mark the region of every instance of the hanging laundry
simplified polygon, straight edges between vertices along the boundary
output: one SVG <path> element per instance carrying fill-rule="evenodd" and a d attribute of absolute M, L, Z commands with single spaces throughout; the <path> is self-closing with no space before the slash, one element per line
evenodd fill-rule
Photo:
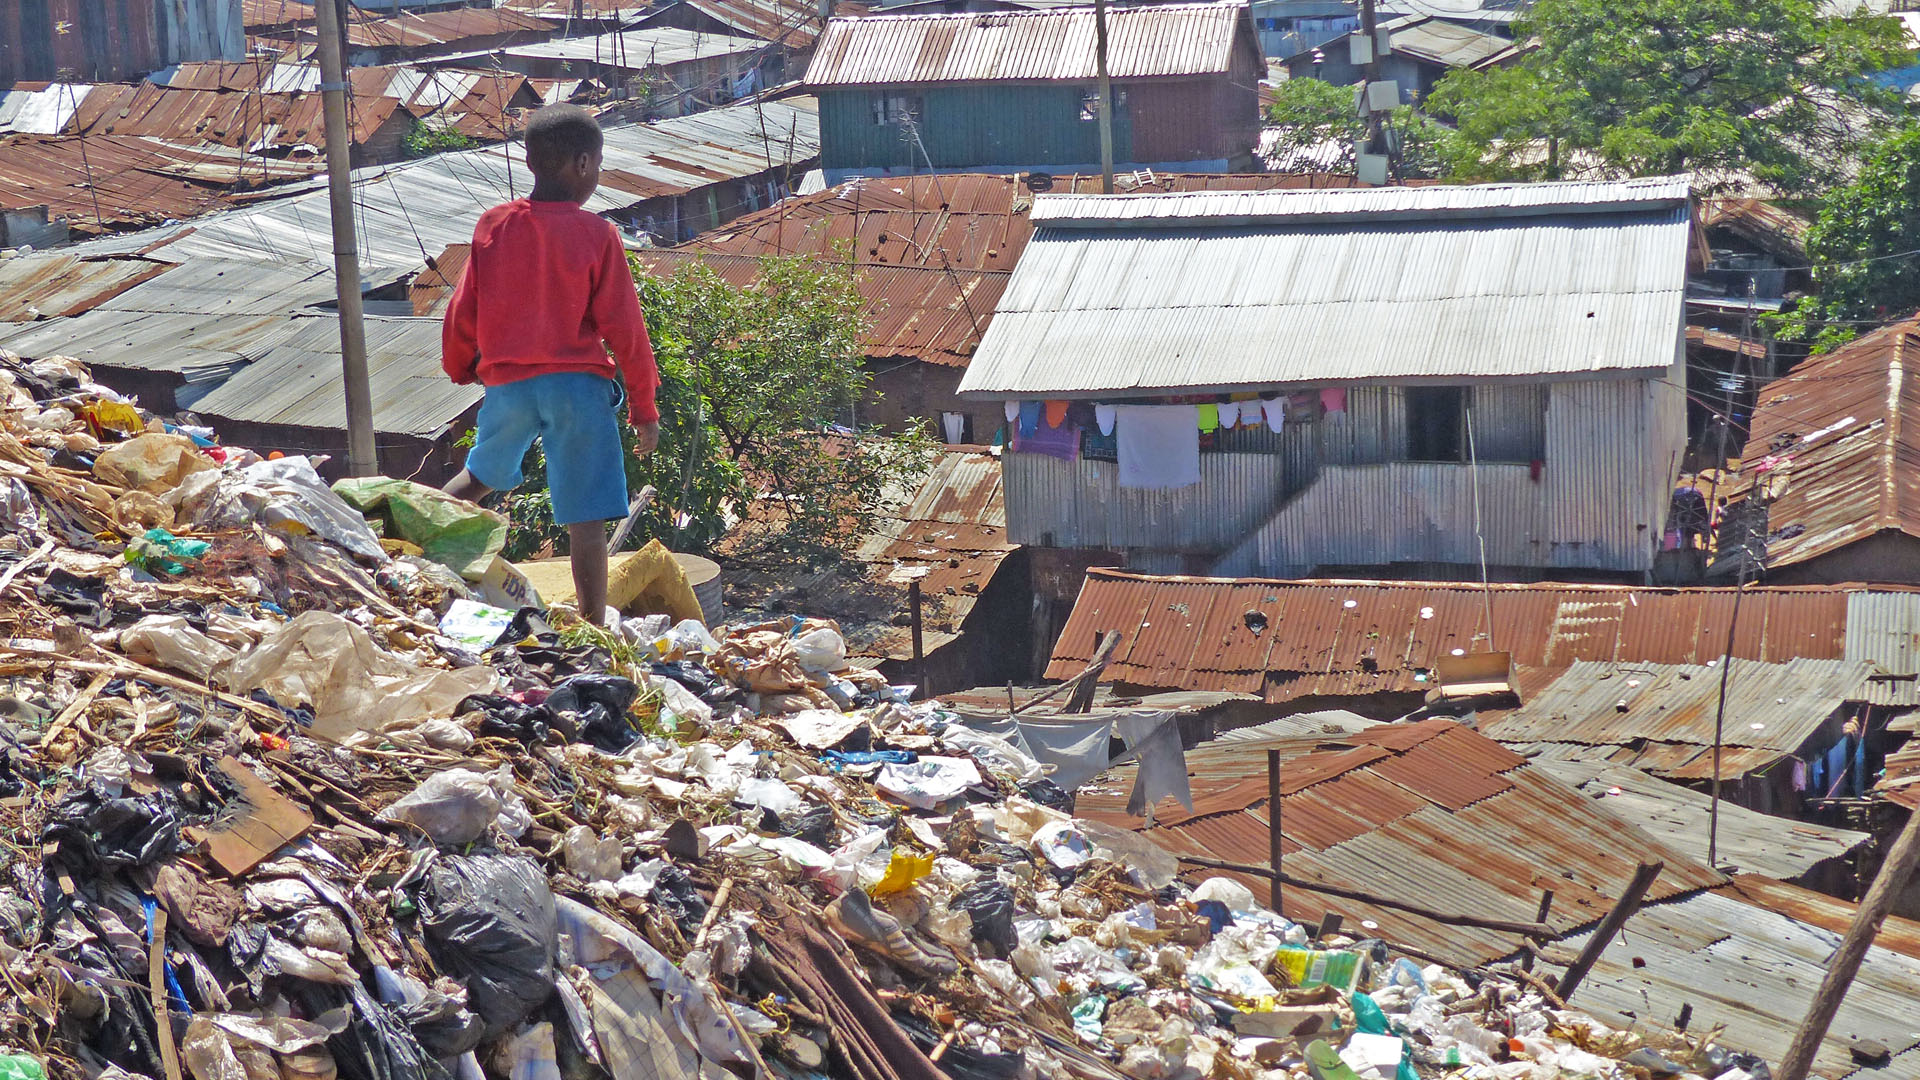
<path fill-rule="evenodd" d="M 954 412 L 942 412 L 941 417 L 945 441 L 949 444 L 960 444 L 964 442 L 964 436 L 966 417 L 964 413 Z"/>
<path fill-rule="evenodd" d="M 1199 482 L 1199 446 L 1196 406 L 1118 406 L 1116 419 L 1119 484 L 1122 488 L 1167 489 L 1186 487 Z"/>
<path fill-rule="evenodd" d="M 1019 417 L 1020 411 L 1020 405 L 1019 401 L 1009 400 L 1004 403 L 1004 413 L 1005 419 L 1009 422 L 1013 422 Z"/>
<path fill-rule="evenodd" d="M 1038 401 L 1023 401 L 1019 403 L 1018 434 L 1022 437 L 1031 436 L 1038 427 L 1042 412 L 1042 403 Z"/>
<path fill-rule="evenodd" d="M 1264 399 L 1258 403 L 1263 413 L 1267 425 L 1271 431 L 1277 434 L 1283 432 L 1289 401 L 1284 397 Z"/>
<path fill-rule="evenodd" d="M 1345 388 L 1327 388 L 1320 391 L 1320 402 L 1323 409 L 1328 413 L 1344 413 L 1346 409 L 1346 400 L 1347 392 Z"/>
<path fill-rule="evenodd" d="M 1116 415 L 1115 406 L 1103 404 L 1095 404 L 1094 411 L 1097 429 L 1104 436 L 1113 436 L 1115 429 L 1115 419 Z"/>
<path fill-rule="evenodd" d="M 1066 421 L 1069 403 L 1062 400 L 1052 400 L 1044 402 L 1044 414 L 1047 426 L 1051 428 L 1058 428 Z"/>
<path fill-rule="evenodd" d="M 1201 432 L 1214 432 L 1220 425 L 1220 419 L 1217 404 L 1207 403 L 1196 406 L 1198 421 L 1198 427 Z"/>
<path fill-rule="evenodd" d="M 1240 406 L 1238 402 L 1229 401 L 1215 405 L 1218 416 L 1218 423 L 1221 428 L 1230 430 L 1238 426 L 1240 422 Z"/>
<path fill-rule="evenodd" d="M 1080 445 L 1080 430 L 1077 425 L 1067 423 L 1057 427 L 1041 426 L 1031 433 L 1017 433 L 1013 446 L 1014 452 L 1039 454 L 1067 461 L 1078 460 Z"/>

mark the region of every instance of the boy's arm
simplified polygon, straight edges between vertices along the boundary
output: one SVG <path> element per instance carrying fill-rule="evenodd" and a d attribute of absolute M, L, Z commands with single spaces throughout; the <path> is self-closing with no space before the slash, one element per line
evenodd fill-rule
<path fill-rule="evenodd" d="M 636 425 L 655 423 L 659 418 L 655 399 L 658 376 L 654 354 L 626 255 L 617 235 L 609 224 L 603 262 L 597 275 L 590 309 L 595 326 L 616 360 L 628 392 L 629 418 Z"/>
<path fill-rule="evenodd" d="M 444 318 L 442 335 L 443 369 L 457 385 L 476 382 L 478 357 L 477 327 L 478 299 L 474 269 L 470 260 L 460 279 Z"/>

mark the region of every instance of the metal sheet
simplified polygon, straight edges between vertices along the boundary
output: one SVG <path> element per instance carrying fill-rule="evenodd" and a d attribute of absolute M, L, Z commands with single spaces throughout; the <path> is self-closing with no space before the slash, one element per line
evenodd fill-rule
<path fill-rule="evenodd" d="M 1033 218 L 1039 230 L 1027 248 L 960 391 L 984 395 L 1094 397 L 1105 394 L 1258 390 L 1294 383 L 1358 383 L 1386 379 L 1463 379 L 1667 371 L 1679 358 L 1689 213 L 1683 179 L 1586 184 L 1505 185 L 1036 199 Z"/>

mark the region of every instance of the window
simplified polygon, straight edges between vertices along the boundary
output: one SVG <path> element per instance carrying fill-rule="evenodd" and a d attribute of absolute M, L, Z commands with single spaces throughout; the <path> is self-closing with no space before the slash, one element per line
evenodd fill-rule
<path fill-rule="evenodd" d="M 1461 387 L 1413 387 L 1406 391 L 1406 419 L 1409 460 L 1428 462 L 1459 462 L 1465 459 L 1464 417 L 1465 389 Z"/>
<path fill-rule="evenodd" d="M 877 126 L 902 126 L 918 118 L 923 104 L 918 96 L 883 92 L 874 95 L 871 102 L 873 123 Z"/>
<path fill-rule="evenodd" d="M 1079 119 L 1084 122 L 1089 122 L 1098 120 L 1099 104 L 1099 97 L 1097 89 L 1090 89 L 1082 91 Z"/>

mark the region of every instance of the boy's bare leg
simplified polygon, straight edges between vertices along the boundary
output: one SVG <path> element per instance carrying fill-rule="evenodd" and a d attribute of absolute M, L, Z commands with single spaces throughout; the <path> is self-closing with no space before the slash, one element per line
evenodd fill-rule
<path fill-rule="evenodd" d="M 608 539 L 604 522 L 595 520 L 568 525 L 571 555 L 571 570 L 576 589 L 576 602 L 581 616 L 597 627 L 601 625 L 605 613 L 608 588 Z"/>
<path fill-rule="evenodd" d="M 464 469 L 443 488 L 445 492 L 457 498 L 477 503 L 493 490 L 480 482 Z"/>

